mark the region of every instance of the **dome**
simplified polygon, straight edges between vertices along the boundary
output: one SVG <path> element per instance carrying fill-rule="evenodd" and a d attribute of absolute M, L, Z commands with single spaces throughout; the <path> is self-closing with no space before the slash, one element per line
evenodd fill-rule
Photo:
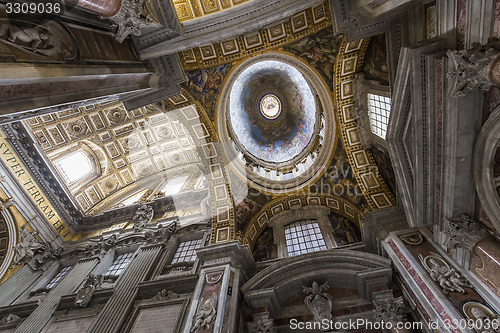
<path fill-rule="evenodd" d="M 270 60 L 264 60 L 253 64 L 244 69 L 235 80 L 231 88 L 229 96 L 229 112 L 228 116 L 230 128 L 234 141 L 244 149 L 253 159 L 279 164 L 291 161 L 305 151 L 313 136 L 317 115 L 317 108 L 314 95 L 310 86 L 301 72 L 291 65 L 280 61 Z"/>

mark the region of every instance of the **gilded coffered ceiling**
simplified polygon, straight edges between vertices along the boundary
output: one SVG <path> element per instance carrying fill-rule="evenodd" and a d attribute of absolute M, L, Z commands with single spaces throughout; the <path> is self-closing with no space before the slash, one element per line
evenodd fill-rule
<path fill-rule="evenodd" d="M 180 21 L 182 22 L 190 20 L 212 14 L 220 12 L 231 8 L 238 5 L 251 1 L 252 0 L 174 0 L 173 2 L 178 16 Z"/>
<path fill-rule="evenodd" d="M 202 174 L 198 167 L 200 160 L 192 139 L 181 122 L 175 119 L 174 114 L 166 115 L 161 107 L 156 107 L 151 105 L 128 112 L 120 101 L 111 103 L 99 104 L 29 119 L 25 122 L 42 151 L 51 163 L 55 174 L 59 174 L 60 179 L 64 182 L 82 211 L 86 214 L 95 214 L 107 209 L 123 206 L 122 200 L 130 204 L 139 201 L 146 201 L 162 195 L 162 190 L 170 180 L 181 177 L 184 181 L 182 191 L 200 189 Z M 80 150 L 95 160 L 92 176 L 73 182 L 64 177 L 63 172 L 59 166 L 62 158 Z"/>
<path fill-rule="evenodd" d="M 299 40 L 309 35 L 317 32 L 331 25 L 331 20 L 328 1 L 324 2 L 309 8 L 308 8 L 278 22 L 271 23 L 269 26 L 257 31 L 249 31 L 248 34 L 239 36 L 219 42 L 203 45 L 180 52 L 179 56 L 185 70 L 191 70 L 201 68 L 206 68 L 243 59 L 250 56 L 281 47 L 288 44 Z"/>

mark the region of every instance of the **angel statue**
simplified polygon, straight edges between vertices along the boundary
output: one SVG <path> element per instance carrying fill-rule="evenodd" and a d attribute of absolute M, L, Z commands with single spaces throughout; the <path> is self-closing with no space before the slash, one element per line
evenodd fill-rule
<path fill-rule="evenodd" d="M 304 300 L 307 307 L 313 316 L 315 321 L 320 322 L 326 319 L 330 321 L 332 318 L 333 300 L 331 295 L 326 292 L 329 288 L 328 281 L 321 285 L 314 281 L 311 288 L 303 286 L 303 292 L 309 295 Z"/>
<path fill-rule="evenodd" d="M 209 329 L 211 322 L 215 319 L 217 312 L 216 313 L 217 298 L 217 294 L 212 292 L 212 296 L 203 300 L 203 297 L 200 301 L 200 304 L 197 311 L 195 316 L 195 320 L 193 326 L 190 331 L 192 333 L 197 332 L 201 329 Z"/>

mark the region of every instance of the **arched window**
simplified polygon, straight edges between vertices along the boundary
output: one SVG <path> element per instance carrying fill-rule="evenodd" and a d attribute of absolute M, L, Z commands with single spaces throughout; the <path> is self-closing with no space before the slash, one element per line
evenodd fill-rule
<path fill-rule="evenodd" d="M 290 224 L 285 227 L 285 239 L 287 248 L 288 256 L 293 256 L 317 251 L 326 250 L 327 248 L 322 232 L 317 222 L 305 220 L 306 221 L 298 221 Z"/>
<path fill-rule="evenodd" d="M 370 123 L 371 128 L 372 132 L 383 139 L 387 138 L 386 137 L 387 129 L 388 124 L 391 106 L 391 99 L 385 96 L 368 93 L 367 95 L 368 101 L 368 111 Z"/>
<path fill-rule="evenodd" d="M 81 150 L 76 150 L 70 154 L 57 159 L 54 163 L 68 185 L 75 183 L 75 182 L 84 178 L 92 173 L 93 169 L 92 163 L 87 155 Z"/>

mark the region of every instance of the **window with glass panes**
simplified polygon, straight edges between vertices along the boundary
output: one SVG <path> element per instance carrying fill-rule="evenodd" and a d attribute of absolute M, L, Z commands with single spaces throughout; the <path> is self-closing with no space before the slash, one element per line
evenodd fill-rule
<path fill-rule="evenodd" d="M 370 122 L 371 129 L 373 133 L 382 138 L 385 139 L 386 135 L 390 112 L 391 106 L 391 99 L 388 97 L 372 94 L 368 93 L 368 111 Z"/>
<path fill-rule="evenodd" d="M 197 240 L 192 240 L 188 241 L 180 242 L 178 247 L 176 253 L 175 253 L 171 263 L 173 264 L 179 262 L 191 262 L 195 261 L 196 257 L 196 254 L 195 249 L 199 248 L 201 245 L 201 239 L 195 239 Z"/>
<path fill-rule="evenodd" d="M 299 221 L 288 225 L 285 229 L 285 237 L 288 255 L 291 256 L 313 252 L 327 249 L 323 236 L 319 227 L 318 223 L 310 221 Z"/>
<path fill-rule="evenodd" d="M 130 253 L 121 254 L 115 259 L 113 263 L 108 269 L 105 274 L 105 276 L 117 276 L 121 275 L 129 263 L 134 253 L 130 251 Z"/>
<path fill-rule="evenodd" d="M 70 271 L 73 266 L 67 266 L 63 268 L 58 273 L 46 286 L 47 289 L 50 289 L 54 287 L 57 283 L 61 281 L 66 274 Z"/>

